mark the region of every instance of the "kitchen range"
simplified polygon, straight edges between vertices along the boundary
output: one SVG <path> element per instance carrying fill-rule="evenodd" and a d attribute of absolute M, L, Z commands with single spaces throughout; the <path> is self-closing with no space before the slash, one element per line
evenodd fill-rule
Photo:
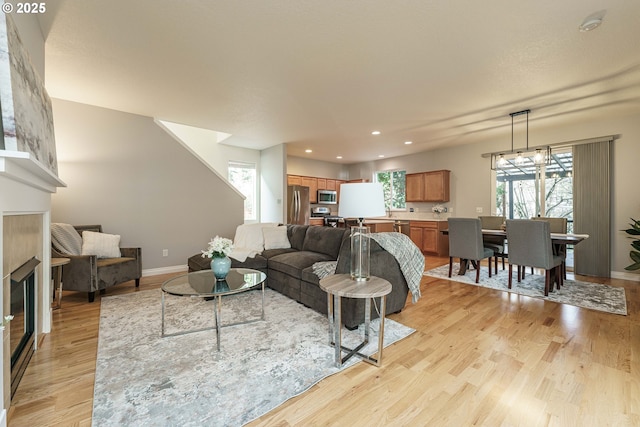
<path fill-rule="evenodd" d="M 322 218 L 324 221 L 324 225 L 327 226 L 338 227 L 342 221 L 342 217 L 336 216 L 331 214 L 330 208 L 322 206 L 312 207 L 311 218 Z"/>

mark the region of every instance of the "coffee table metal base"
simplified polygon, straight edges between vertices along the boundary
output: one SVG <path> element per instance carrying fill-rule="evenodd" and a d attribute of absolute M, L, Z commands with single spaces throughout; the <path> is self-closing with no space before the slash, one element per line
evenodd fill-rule
<path fill-rule="evenodd" d="M 216 333 L 217 351 L 220 351 L 220 329 L 223 327 L 252 323 L 265 320 L 265 287 L 264 282 L 261 285 L 261 294 L 262 299 L 261 316 L 260 318 L 226 324 L 222 325 L 221 322 L 221 307 L 222 295 L 215 296 L 216 304 L 214 311 L 215 321 L 215 326 L 188 330 L 167 334 L 165 332 L 165 291 L 162 292 L 162 298 L 161 333 L 162 338 L 182 335 L 215 329 Z M 213 298 L 210 296 L 203 295 L 205 296 L 197 296 L 203 298 Z"/>

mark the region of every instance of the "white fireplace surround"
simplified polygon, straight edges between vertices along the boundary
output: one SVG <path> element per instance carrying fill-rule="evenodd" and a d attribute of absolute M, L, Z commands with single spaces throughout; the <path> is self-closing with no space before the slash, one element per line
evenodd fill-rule
<path fill-rule="evenodd" d="M 36 329 L 35 333 L 36 347 L 40 334 L 51 332 L 50 277 L 50 224 L 51 194 L 56 192 L 58 187 L 65 187 L 64 182 L 46 168 L 30 153 L 14 151 L 0 150 L 0 213 L 2 217 L 0 224 L 0 257 L 3 261 L 0 265 L 0 273 L 3 279 L 3 292 L 0 292 L 0 318 L 5 316 L 5 298 L 4 287 L 12 271 L 5 271 L 7 262 L 12 254 L 5 253 L 5 237 L 12 231 L 4 229 L 5 217 L 17 215 L 34 215 L 42 221 L 41 227 L 42 235 L 40 240 L 42 247 L 37 249 L 43 258 L 40 263 L 42 286 L 37 286 L 36 297 Z M 0 377 L 3 385 L 0 389 L 0 401 L 2 405 L 2 412 L 0 416 L 0 426 L 6 426 L 6 414 L 10 404 L 10 395 L 6 386 L 10 383 L 10 354 L 8 354 L 8 332 L 3 330 L 3 345 L 0 345 L 0 358 L 3 362 L 3 367 L 0 371 Z"/>

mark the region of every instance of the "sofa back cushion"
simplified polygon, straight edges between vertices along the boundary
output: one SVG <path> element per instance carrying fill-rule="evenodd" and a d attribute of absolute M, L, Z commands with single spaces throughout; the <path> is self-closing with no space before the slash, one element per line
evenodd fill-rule
<path fill-rule="evenodd" d="M 298 250 L 302 250 L 307 230 L 311 226 L 307 225 L 293 225 L 289 224 L 291 225 L 287 225 L 287 234 L 292 248 Z"/>
<path fill-rule="evenodd" d="M 310 226 L 307 231 L 304 241 L 302 250 L 321 253 L 328 255 L 335 260 L 337 259 L 343 239 L 348 235 L 349 231 L 343 228 L 338 228 L 319 226 Z"/>

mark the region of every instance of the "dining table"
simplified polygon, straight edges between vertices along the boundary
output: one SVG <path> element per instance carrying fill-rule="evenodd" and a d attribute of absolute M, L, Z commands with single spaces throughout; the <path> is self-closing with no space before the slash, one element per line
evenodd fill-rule
<path fill-rule="evenodd" d="M 588 234 L 560 233 L 550 233 L 552 244 L 555 246 L 575 245 L 590 237 Z M 483 237 L 487 236 L 491 236 L 507 238 L 507 234 L 505 230 L 499 229 L 482 229 L 482 233 Z M 468 267 L 468 260 L 460 259 L 460 268 L 457 275 L 464 275 Z M 448 235 L 448 229 L 442 231 L 443 235 Z"/>

